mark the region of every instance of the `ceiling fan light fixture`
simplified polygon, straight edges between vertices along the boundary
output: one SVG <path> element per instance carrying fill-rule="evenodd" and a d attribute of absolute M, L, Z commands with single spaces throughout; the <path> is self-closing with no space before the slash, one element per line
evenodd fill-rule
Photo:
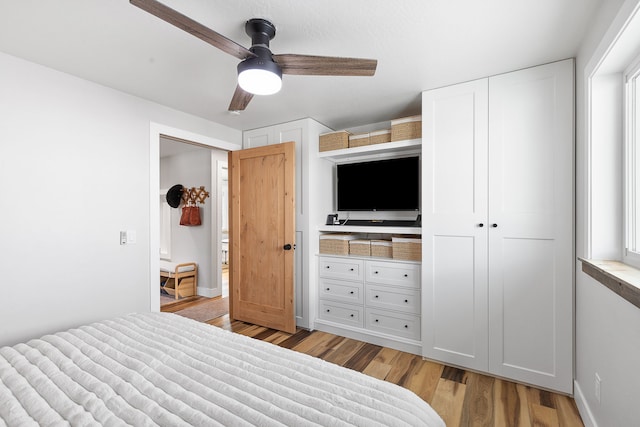
<path fill-rule="evenodd" d="M 277 93 L 281 89 L 282 83 L 282 70 L 275 62 L 258 58 L 250 58 L 238 64 L 238 85 L 245 91 L 255 95 L 269 95 Z"/>

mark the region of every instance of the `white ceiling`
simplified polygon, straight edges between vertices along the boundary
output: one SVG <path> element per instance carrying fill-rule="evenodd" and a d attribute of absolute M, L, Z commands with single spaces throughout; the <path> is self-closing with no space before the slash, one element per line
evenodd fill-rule
<path fill-rule="evenodd" d="M 255 97 L 241 115 L 231 115 L 227 109 L 236 84 L 237 59 L 133 6 L 126 0 L 0 0 L 0 51 L 38 63 L 238 129 L 245 130 L 309 116 L 337 130 L 420 113 L 420 93 L 424 90 L 575 56 L 592 16 L 603 0 L 245 0 L 162 0 L 169 6 L 249 48 L 251 39 L 244 33 L 244 21 L 254 17 L 267 18 L 277 26 L 277 33 L 271 44 L 272 52 L 371 58 L 379 60 L 375 77 L 344 77 L 284 76 L 282 90 L 276 95 Z"/>

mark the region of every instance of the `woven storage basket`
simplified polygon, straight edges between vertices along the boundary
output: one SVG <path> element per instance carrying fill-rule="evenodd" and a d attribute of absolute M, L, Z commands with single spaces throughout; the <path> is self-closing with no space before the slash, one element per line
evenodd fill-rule
<path fill-rule="evenodd" d="M 319 136 L 319 152 L 348 148 L 349 144 L 349 137 L 350 133 L 347 131 L 338 131 L 334 132 L 328 133 Z"/>
<path fill-rule="evenodd" d="M 391 130 L 389 129 L 384 129 L 386 130 L 381 130 L 372 132 L 368 135 L 370 135 L 370 144 L 373 145 L 373 144 L 386 143 L 391 141 Z"/>
<path fill-rule="evenodd" d="M 349 240 L 349 255 L 371 256 L 371 241 L 362 239 Z"/>
<path fill-rule="evenodd" d="M 391 141 L 396 141 L 417 139 L 422 137 L 422 122 L 421 115 L 417 115 L 398 119 L 391 121 Z"/>
<path fill-rule="evenodd" d="M 349 135 L 349 146 L 350 148 L 363 146 L 370 145 L 370 140 L 369 133 L 363 133 L 359 134 Z"/>
<path fill-rule="evenodd" d="M 349 241 L 357 238 L 357 235 L 347 234 L 322 234 L 320 236 L 319 247 L 320 245 L 319 252 L 322 254 L 347 255 L 349 254 Z"/>
<path fill-rule="evenodd" d="M 378 257 L 392 258 L 392 241 L 386 240 L 371 240 L 371 256 Z"/>
<path fill-rule="evenodd" d="M 422 247 L 420 238 L 392 237 L 392 253 L 394 259 L 420 261 L 421 257 Z"/>

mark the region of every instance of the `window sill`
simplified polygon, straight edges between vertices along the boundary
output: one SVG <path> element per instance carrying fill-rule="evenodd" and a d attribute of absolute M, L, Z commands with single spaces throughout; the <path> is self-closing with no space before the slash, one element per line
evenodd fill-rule
<path fill-rule="evenodd" d="M 639 308 L 640 308 L 640 270 L 618 261 L 602 260 L 591 260 L 579 258 L 582 263 L 582 271 L 601 283 L 627 301 Z"/>

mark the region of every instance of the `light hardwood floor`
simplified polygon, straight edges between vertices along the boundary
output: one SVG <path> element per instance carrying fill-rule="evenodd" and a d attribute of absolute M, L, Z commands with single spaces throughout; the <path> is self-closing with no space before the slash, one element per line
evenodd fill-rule
<path fill-rule="evenodd" d="M 522 427 L 583 426 L 574 400 L 570 397 L 425 360 L 415 355 L 318 331 L 311 332 L 299 329 L 294 335 L 242 322 L 232 321 L 226 315 L 206 322 L 215 326 L 323 359 L 330 362 L 394 383 L 411 390 L 430 404 L 441 415 L 448 427 L 469 426 Z"/>

